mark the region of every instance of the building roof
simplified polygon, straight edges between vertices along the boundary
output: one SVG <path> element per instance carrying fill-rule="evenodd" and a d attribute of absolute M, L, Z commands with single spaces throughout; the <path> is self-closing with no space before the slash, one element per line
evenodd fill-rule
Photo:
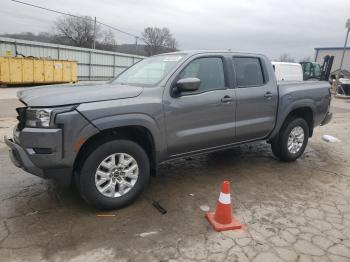
<path fill-rule="evenodd" d="M 317 47 L 313 49 L 317 50 L 342 50 L 345 48 L 343 47 Z M 346 50 L 350 50 L 350 47 L 346 47 Z"/>

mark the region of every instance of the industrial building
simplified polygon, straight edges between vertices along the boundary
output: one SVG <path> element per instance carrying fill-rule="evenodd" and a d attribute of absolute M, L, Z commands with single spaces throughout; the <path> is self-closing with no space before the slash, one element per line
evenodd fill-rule
<path fill-rule="evenodd" d="M 330 56 L 334 56 L 333 66 L 332 67 L 331 72 L 334 72 L 340 69 L 340 65 L 344 47 L 322 47 L 320 48 L 315 48 L 315 62 L 321 65 L 323 64 L 324 57 L 328 55 Z M 343 70 L 348 70 L 346 71 L 350 72 L 350 47 L 347 47 L 346 49 L 344 58 L 343 63 Z"/>

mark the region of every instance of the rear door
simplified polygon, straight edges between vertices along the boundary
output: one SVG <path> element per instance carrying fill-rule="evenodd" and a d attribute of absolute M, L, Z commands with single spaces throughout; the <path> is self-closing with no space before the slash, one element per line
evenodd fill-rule
<path fill-rule="evenodd" d="M 275 80 L 275 78 L 269 79 L 269 72 L 273 75 L 273 70 L 270 62 L 266 63 L 263 57 L 256 56 L 234 56 L 233 61 L 236 83 L 237 106 L 236 109 L 236 138 L 238 142 L 253 140 L 266 137 L 271 132 L 274 127 L 277 107 L 277 86 Z"/>

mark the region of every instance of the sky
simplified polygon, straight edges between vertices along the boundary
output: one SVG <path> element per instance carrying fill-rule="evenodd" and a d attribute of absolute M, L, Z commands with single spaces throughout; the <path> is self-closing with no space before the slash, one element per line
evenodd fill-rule
<path fill-rule="evenodd" d="M 179 43 L 178 48 L 182 50 L 191 49 L 228 49 L 264 53 L 272 59 L 277 59 L 282 53 L 286 53 L 298 60 L 308 57 L 314 58 L 314 47 L 343 46 L 346 33 L 345 24 L 350 15 L 350 0 L 334 0 L 330 1 L 312 0 L 204 0 L 102 0 L 95 1 L 83 0 L 22 0 L 22 1 L 73 14 L 95 16 L 100 21 L 136 35 L 140 35 L 144 28 L 149 26 L 168 27 Z M 49 32 L 53 30 L 53 24 L 58 15 L 42 10 L 26 6 L 7 0 L 0 0 L 0 33 L 39 32 Z M 133 43 L 134 39 L 116 32 L 115 36 L 118 43 Z"/>

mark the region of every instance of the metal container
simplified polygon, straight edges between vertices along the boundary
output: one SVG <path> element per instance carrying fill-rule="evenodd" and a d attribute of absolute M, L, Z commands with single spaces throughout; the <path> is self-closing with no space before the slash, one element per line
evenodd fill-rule
<path fill-rule="evenodd" d="M 21 55 L 28 57 L 45 58 L 53 60 L 64 60 L 77 61 L 78 66 L 77 71 L 78 80 L 83 81 L 96 81 L 100 80 L 103 81 L 110 80 L 135 63 L 145 58 L 145 57 L 136 55 L 93 49 L 47 43 L 38 42 L 0 37 L 0 56 L 13 57 L 17 57 Z"/>
<path fill-rule="evenodd" d="M 56 60 L 32 58 L 10 57 L 0 57 L 0 85 L 37 84 L 63 83 L 67 83 L 71 82 L 73 83 L 77 82 L 77 61 L 60 60 Z"/>

